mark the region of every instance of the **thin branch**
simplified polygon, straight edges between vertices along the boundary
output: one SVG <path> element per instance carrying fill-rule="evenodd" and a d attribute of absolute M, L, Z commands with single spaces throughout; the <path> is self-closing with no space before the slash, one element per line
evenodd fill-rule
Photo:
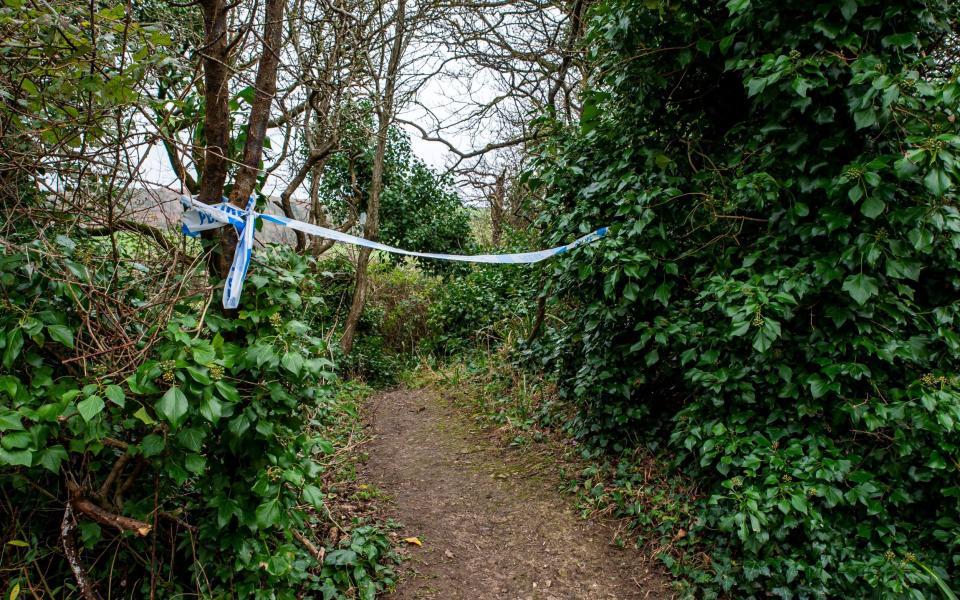
<path fill-rule="evenodd" d="M 76 526 L 72 505 L 69 501 L 65 507 L 64 514 L 61 524 L 61 540 L 67 561 L 71 568 L 81 593 L 86 600 L 103 600 L 94 588 L 94 584 L 80 561 L 74 538 L 74 530 Z"/>
<path fill-rule="evenodd" d="M 325 549 L 321 547 L 319 548 L 311 541 L 299 531 L 295 529 L 291 531 L 292 536 L 304 546 L 307 550 L 316 560 L 319 564 L 323 564 L 325 556 Z"/>

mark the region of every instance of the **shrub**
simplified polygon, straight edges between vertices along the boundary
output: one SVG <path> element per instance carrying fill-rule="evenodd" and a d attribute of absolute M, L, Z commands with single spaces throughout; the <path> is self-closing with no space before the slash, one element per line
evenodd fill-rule
<path fill-rule="evenodd" d="M 439 279 L 420 270 L 416 264 L 376 260 L 370 266 L 368 300 L 360 319 L 355 346 L 349 356 L 340 356 L 339 345 L 334 349 L 337 361 L 348 376 L 362 380 L 379 387 L 394 385 L 398 376 L 417 351 L 421 341 L 428 334 L 427 311 L 433 291 L 438 284 Z M 346 317 L 353 288 L 352 265 L 346 256 L 337 256 L 319 261 L 316 269 L 324 280 L 317 290 L 319 319 L 327 329 L 341 326 Z M 330 332 L 331 337 L 339 332 Z"/>
<path fill-rule="evenodd" d="M 949 50 L 958 21 L 957 3 L 853 1 L 791 5 L 761 0 L 674 3 L 608 0 L 595 7 L 587 44 L 598 74 L 586 93 L 578 132 L 559 128 L 544 146 L 532 181 L 549 191 L 544 223 L 565 232 L 616 223 L 612 238 L 554 263 L 550 281 L 574 307 L 552 338 L 562 393 L 580 405 L 579 433 L 606 447 L 622 446 L 629 435 L 677 454 L 677 464 L 708 491 L 685 543 L 708 545 L 713 560 L 696 575 L 705 595 L 809 597 L 925 597 L 960 563 L 960 471 L 956 462 L 960 413 L 960 221 L 956 193 L 960 84 Z"/>
<path fill-rule="evenodd" d="M 411 353 L 417 350 L 422 340 L 429 335 L 428 313 L 431 300 L 437 289 L 446 285 L 437 278 L 428 275 L 412 264 L 377 263 L 370 273 L 371 289 L 368 307 L 380 311 L 382 315 L 378 330 L 383 339 L 385 347 L 396 353 Z"/>
<path fill-rule="evenodd" d="M 429 309 L 429 322 L 432 334 L 427 345 L 432 350 L 447 353 L 452 353 L 479 345 L 496 345 L 508 338 L 514 339 L 528 335 L 535 319 L 538 285 L 542 277 L 540 267 L 524 265 L 474 265 L 465 273 L 445 281 L 437 287 L 436 294 Z M 498 252 L 520 252 L 536 244 L 533 232 L 513 231 L 505 248 L 497 248 Z"/>
<path fill-rule="evenodd" d="M 308 261 L 278 248 L 257 255 L 261 265 L 251 276 L 237 318 L 224 318 L 197 295 L 169 299 L 170 314 L 158 309 L 154 276 L 125 261 L 81 260 L 76 251 L 86 245 L 60 236 L 60 254 L 36 241 L 0 258 L 0 290 L 6 302 L 0 320 L 4 373 L 0 378 L 0 479 L 10 519 L 4 519 L 5 549 L 2 560 L 6 573 L 17 573 L 12 585 L 43 582 L 54 596 L 69 595 L 76 572 L 69 563 L 83 564 L 91 582 L 131 597 L 201 595 L 210 597 L 297 598 L 306 593 L 332 599 L 348 592 L 368 599 L 390 582 L 388 542 L 372 528 L 356 528 L 344 547 L 330 552 L 322 567 L 299 539 L 312 537 L 312 523 L 324 528 L 327 496 L 319 481 L 334 445 L 321 428 L 338 410 L 334 366 L 324 341 L 314 333 L 316 281 Z M 103 289 L 115 291 L 114 306 L 139 306 L 148 319 L 121 323 L 109 339 L 123 348 L 123 339 L 137 339 L 143 352 L 74 352 L 89 335 L 88 311 L 103 310 Z"/>

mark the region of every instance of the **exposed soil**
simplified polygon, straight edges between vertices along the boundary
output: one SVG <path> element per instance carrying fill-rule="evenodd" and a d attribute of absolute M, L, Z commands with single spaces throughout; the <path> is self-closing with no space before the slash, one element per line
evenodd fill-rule
<path fill-rule="evenodd" d="M 594 599 L 671 598 L 669 581 L 641 553 L 612 546 L 612 531 L 601 524 L 580 519 L 557 488 L 556 468 L 528 450 L 504 447 L 492 433 L 477 426 L 467 414 L 435 390 L 395 390 L 372 399 L 367 408 L 373 439 L 363 477 L 391 498 L 386 512 L 403 524 L 402 537 L 418 537 L 423 546 L 408 545 L 400 583 L 392 597 L 402 599 Z"/>

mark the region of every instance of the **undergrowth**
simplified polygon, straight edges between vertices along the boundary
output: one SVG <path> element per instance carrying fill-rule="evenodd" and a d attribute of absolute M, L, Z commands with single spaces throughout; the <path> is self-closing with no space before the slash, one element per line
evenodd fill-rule
<path fill-rule="evenodd" d="M 354 347 L 349 356 L 342 356 L 336 346 L 332 348 L 345 377 L 351 380 L 364 382 L 376 388 L 385 388 L 396 384 L 403 373 L 409 371 L 417 362 L 422 340 L 432 332 L 429 322 L 429 306 L 440 285 L 440 277 L 422 271 L 412 262 L 399 263 L 382 260 L 378 255 L 369 268 L 369 287 L 367 304 L 359 322 Z M 336 339 L 342 330 L 343 322 L 353 291 L 352 265 L 347 257 L 341 255 L 319 260 L 315 269 L 323 278 L 323 284 L 315 290 L 319 301 L 317 311 L 319 321 L 329 339 Z"/>
<path fill-rule="evenodd" d="M 714 547 L 711 538 L 697 533 L 704 526 L 701 505 L 708 496 L 694 479 L 676 470 L 677 458 L 663 449 L 655 450 L 641 446 L 626 447 L 617 452 L 583 443 L 577 436 L 576 407 L 558 398 L 555 384 L 541 373 L 535 373 L 511 363 L 508 350 L 501 348 L 495 352 L 474 349 L 443 360 L 431 357 L 403 375 L 402 382 L 410 388 L 434 387 L 443 391 L 445 396 L 470 411 L 477 422 L 496 429 L 505 444 L 520 447 L 539 445 L 554 459 L 561 491 L 570 495 L 582 518 L 604 520 L 615 529 L 613 543 L 638 549 L 646 555 L 659 559 L 670 571 L 680 576 L 673 584 L 681 598 L 700 598 L 704 584 L 710 585 Z M 909 554 L 888 556 L 906 575 L 929 577 L 942 597 L 951 600 L 956 598 L 948 584 L 935 572 Z"/>
<path fill-rule="evenodd" d="M 353 495 L 354 452 L 362 436 L 357 408 L 364 389 L 341 381 L 335 356 L 324 338 L 316 336 L 323 307 L 311 261 L 282 248 L 259 252 L 260 269 L 250 277 L 241 310 L 229 318 L 209 309 L 212 289 L 190 291 L 201 276 L 166 275 L 176 284 L 171 290 L 157 286 L 158 278 L 138 262 L 104 259 L 109 249 L 80 235 L 58 234 L 53 241 L 7 238 L 21 244 L 0 257 L 0 288 L 6 309 L 0 315 L 0 344 L 4 373 L 0 377 L 0 505 L 3 541 L 0 568 L 5 575 L 5 597 L 32 594 L 66 598 L 82 596 L 257 598 L 370 598 L 393 585 L 396 559 L 388 533 L 371 508 L 344 501 Z"/>

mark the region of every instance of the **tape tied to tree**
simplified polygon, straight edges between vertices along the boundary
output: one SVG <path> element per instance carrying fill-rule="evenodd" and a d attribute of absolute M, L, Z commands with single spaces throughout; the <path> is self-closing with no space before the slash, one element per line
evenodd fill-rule
<path fill-rule="evenodd" d="M 237 308 L 251 258 L 254 241 L 256 219 L 335 241 L 401 255 L 423 258 L 463 262 L 494 264 L 530 264 L 539 262 L 603 238 L 609 232 L 607 227 L 600 228 L 566 245 L 533 252 L 502 254 L 463 255 L 412 251 L 398 248 L 335 230 L 280 216 L 259 213 L 254 210 L 255 198 L 251 196 L 246 209 L 239 208 L 225 201 L 214 206 L 194 201 L 190 196 L 181 196 L 181 203 L 185 206 L 182 218 L 182 233 L 194 238 L 204 231 L 231 225 L 237 230 L 238 243 L 224 289 L 223 306 L 228 309 Z"/>

